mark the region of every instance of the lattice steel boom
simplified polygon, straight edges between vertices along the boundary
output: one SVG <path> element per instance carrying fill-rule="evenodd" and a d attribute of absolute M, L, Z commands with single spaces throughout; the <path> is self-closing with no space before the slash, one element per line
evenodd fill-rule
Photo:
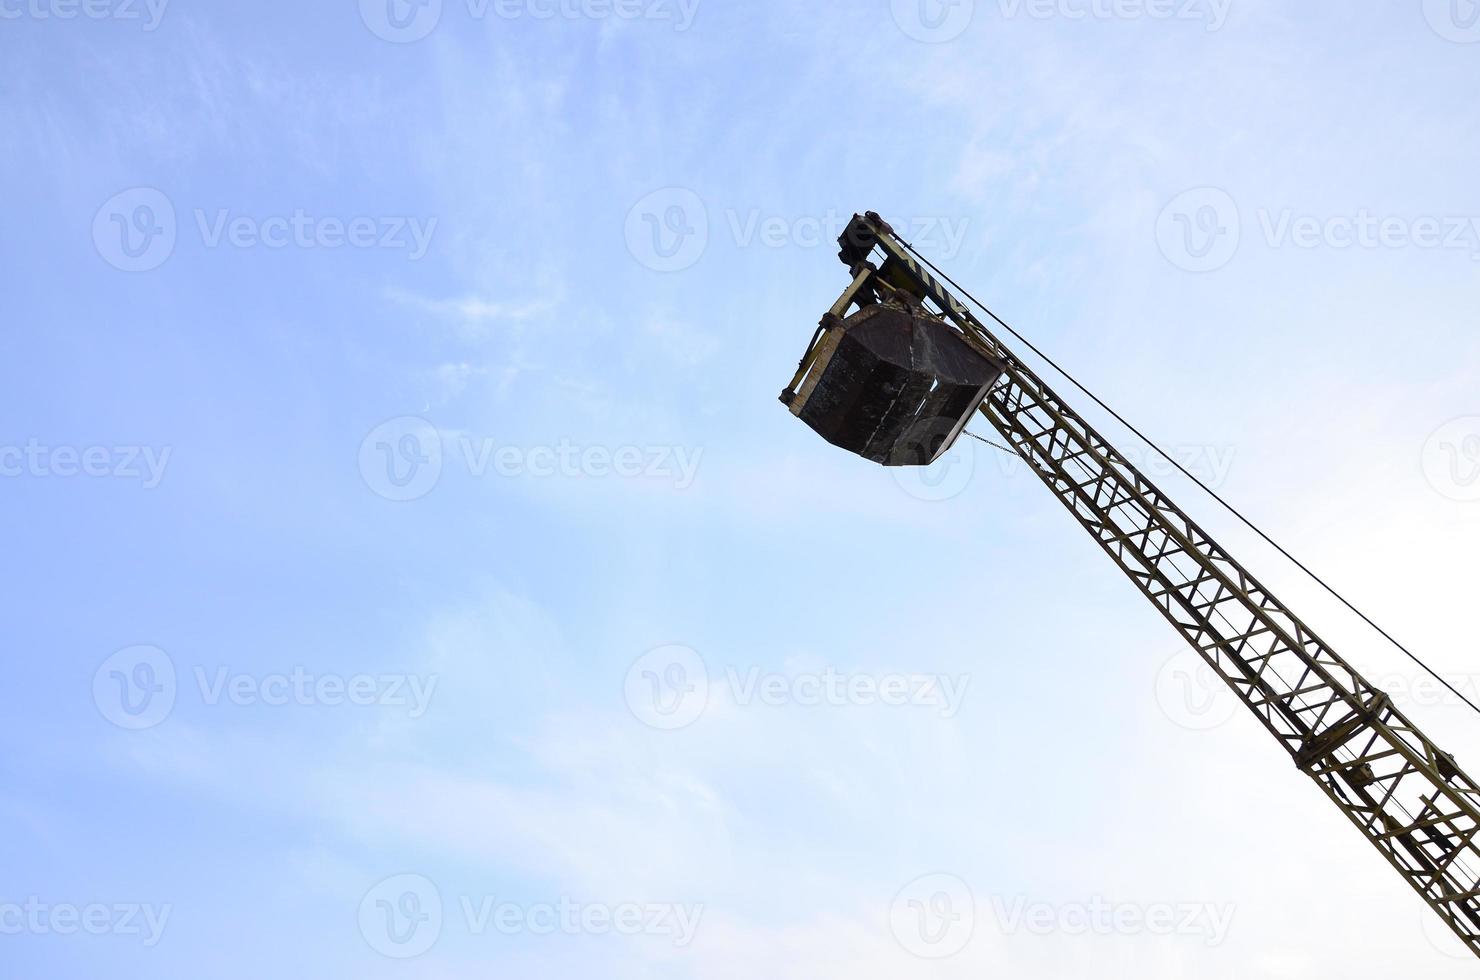
<path fill-rule="evenodd" d="M 979 410 L 1147 598 L 1189 642 L 1331 800 L 1476 954 L 1480 956 L 1480 791 L 1474 781 L 1394 707 L 1389 696 L 1366 680 L 1262 585 L 1035 374 L 919 261 L 883 220 L 873 213 L 855 218 L 840 242 L 854 280 L 833 317 L 873 290 L 904 291 L 929 304 L 971 344 L 1001 369 Z"/>

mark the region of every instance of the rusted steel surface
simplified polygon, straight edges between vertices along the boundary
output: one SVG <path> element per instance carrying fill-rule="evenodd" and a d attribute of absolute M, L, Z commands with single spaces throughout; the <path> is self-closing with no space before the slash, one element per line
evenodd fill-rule
<path fill-rule="evenodd" d="M 1000 370 L 970 346 L 943 321 L 911 302 L 892 299 L 866 306 L 848 318 L 828 322 L 810 354 L 811 366 L 790 404 L 794 413 L 832 444 L 886 466 L 927 465 L 948 450 L 997 377 Z"/>

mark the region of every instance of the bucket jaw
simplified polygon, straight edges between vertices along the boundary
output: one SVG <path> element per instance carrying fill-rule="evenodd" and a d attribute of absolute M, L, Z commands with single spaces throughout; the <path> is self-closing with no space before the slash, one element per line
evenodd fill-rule
<path fill-rule="evenodd" d="M 790 410 L 830 443 L 885 466 L 927 466 L 949 450 L 1002 372 L 999 363 L 972 344 L 946 320 L 926 309 L 921 297 L 888 282 L 889 277 L 861 259 L 854 264 L 854 281 L 822 321 L 792 383 L 780 396 Z M 858 309 L 844 318 L 850 306 Z"/>

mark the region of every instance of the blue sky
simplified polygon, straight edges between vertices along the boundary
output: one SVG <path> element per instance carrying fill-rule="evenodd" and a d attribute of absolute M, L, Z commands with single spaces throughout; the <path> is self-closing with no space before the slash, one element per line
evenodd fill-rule
<path fill-rule="evenodd" d="M 872 208 L 1472 692 L 1480 675 L 1472 613 L 1480 498 L 1480 190 L 1475 181 L 1480 23 L 1469 0 L 1285 4 L 1248 0 L 867 0 L 853 3 L 341 0 L 318 4 L 0 0 L 0 165 L 7 180 L 0 240 L 0 496 L 8 517 L 3 590 L 9 708 L 0 716 L 0 964 L 15 977 L 1138 977 L 1460 976 L 1467 969 L 1407 890 L 1258 729 L 1207 688 L 1171 633 L 1028 473 L 975 442 L 927 475 L 891 473 L 825 445 L 775 401 L 817 320 L 846 280 L 831 241 L 849 213 Z M 1480 726 L 1175 477 L 1165 485 L 1369 675 L 1398 690 L 1412 717 L 1472 768 Z"/>

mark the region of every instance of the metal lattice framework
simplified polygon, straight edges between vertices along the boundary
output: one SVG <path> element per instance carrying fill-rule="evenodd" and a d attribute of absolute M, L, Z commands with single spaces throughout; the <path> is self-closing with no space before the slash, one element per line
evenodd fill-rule
<path fill-rule="evenodd" d="M 880 218 L 857 217 L 845 236 L 843 257 L 857 276 L 871 265 L 866 259 L 876 245 L 884 257 L 881 276 L 896 283 L 905 279 L 1003 370 L 979 410 L 1147 598 L 1169 620 L 1334 803 L 1475 953 L 1480 957 L 1480 788 L 1392 705 L 1390 698 L 1339 656 L 1041 380 L 933 276 Z"/>

